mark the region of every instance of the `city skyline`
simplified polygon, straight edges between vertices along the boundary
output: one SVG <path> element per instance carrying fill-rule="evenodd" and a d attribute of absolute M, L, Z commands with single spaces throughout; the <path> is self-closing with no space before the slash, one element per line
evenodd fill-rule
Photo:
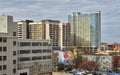
<path fill-rule="evenodd" d="M 75 1 L 69 0 L 46 0 L 48 1 L 40 0 L 35 0 L 37 1 L 31 0 L 24 0 L 18 1 L 14 0 L 10 1 L 6 0 L 2 0 L 0 3 L 0 7 L 1 11 L 0 14 L 10 15 L 14 17 L 16 21 L 17 20 L 23 20 L 27 19 L 39 21 L 44 19 L 48 19 L 59 20 L 62 22 L 68 22 L 68 15 L 73 12 L 88 12 L 101 11 L 101 20 L 102 20 L 101 24 L 101 28 L 102 42 L 106 42 L 111 43 L 117 42 L 120 43 L 120 38 L 119 40 L 120 34 L 119 36 L 120 30 L 119 31 L 120 24 L 119 26 L 120 22 L 119 20 L 120 18 L 118 15 L 120 14 L 120 9 L 119 11 L 120 6 L 119 2 L 120 2 L 119 0 L 112 1 L 108 0 L 104 1 L 105 0 L 98 1 L 100 0 L 91 0 L 93 1 L 87 0 L 79 0 Z"/>

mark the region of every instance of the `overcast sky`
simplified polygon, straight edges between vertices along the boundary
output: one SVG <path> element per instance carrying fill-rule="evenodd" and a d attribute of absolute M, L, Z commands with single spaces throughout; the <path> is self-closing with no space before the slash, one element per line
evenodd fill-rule
<path fill-rule="evenodd" d="M 28 19 L 36 21 L 39 21 L 43 19 L 47 19 L 60 20 L 62 22 L 68 22 L 68 15 L 73 12 L 92 12 L 100 10 L 102 14 L 101 16 L 102 24 L 101 22 L 102 38 L 102 42 L 109 42 L 107 43 L 119 42 L 120 44 L 120 0 L 0 0 L 0 14 L 10 15 L 14 17 L 14 20 L 23 20 Z"/>

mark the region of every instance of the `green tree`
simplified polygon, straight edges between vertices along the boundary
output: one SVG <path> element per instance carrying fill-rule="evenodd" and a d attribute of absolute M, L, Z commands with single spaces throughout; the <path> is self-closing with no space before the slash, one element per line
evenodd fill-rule
<path fill-rule="evenodd" d="M 64 70 L 65 65 L 63 63 L 59 63 L 61 64 L 58 64 L 58 71 L 60 71 Z"/>

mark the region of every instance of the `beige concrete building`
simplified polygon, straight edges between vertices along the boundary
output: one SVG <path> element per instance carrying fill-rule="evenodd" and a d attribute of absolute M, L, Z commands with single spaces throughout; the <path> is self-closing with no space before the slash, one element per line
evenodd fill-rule
<path fill-rule="evenodd" d="M 52 46 L 51 41 L 47 40 L 31 39 L 24 39 L 27 37 L 21 37 L 21 39 L 17 39 L 17 30 L 18 30 L 22 27 L 24 29 L 21 31 L 26 31 L 26 26 L 25 28 L 21 26 L 19 26 L 20 24 L 25 25 L 27 24 L 24 22 L 19 22 L 18 29 L 17 28 L 17 22 L 13 22 L 13 17 L 11 16 L 1 16 L 0 19 L 0 75 L 23 75 L 21 74 L 34 75 L 44 74 L 51 75 L 52 73 Z M 23 32 L 22 32 L 20 33 L 25 33 Z M 21 36 L 23 36 L 22 34 Z"/>
<path fill-rule="evenodd" d="M 13 22 L 13 17 L 11 16 L 0 16 L 0 75 L 17 75 L 17 52 L 16 54 L 17 48 L 16 42 L 17 38 L 17 33 L 16 35 L 17 31 L 17 23 L 15 22 Z"/>
<path fill-rule="evenodd" d="M 27 37 L 27 23 L 24 21 L 19 21 L 18 24 L 17 30 L 18 34 L 18 38 L 21 39 L 26 39 Z"/>
<path fill-rule="evenodd" d="M 60 23 L 59 26 L 59 42 L 58 40 L 60 48 L 62 49 L 66 48 L 70 46 L 70 27 L 69 23 Z"/>
<path fill-rule="evenodd" d="M 52 75 L 52 49 L 51 42 L 49 40 L 45 40 L 29 39 L 19 39 L 18 42 L 18 72 L 19 74 L 17 75 Z"/>
<path fill-rule="evenodd" d="M 44 39 L 44 35 L 43 37 L 44 33 L 43 28 L 44 30 L 42 22 L 32 22 L 30 23 L 29 24 L 29 38 L 32 39 Z"/>
<path fill-rule="evenodd" d="M 30 20 L 26 20 L 24 21 L 18 21 L 17 24 L 18 24 L 17 27 L 17 33 L 18 39 L 29 39 L 30 38 L 29 35 L 29 23 L 34 21 Z"/>
<path fill-rule="evenodd" d="M 21 39 L 51 39 L 53 43 L 53 46 L 60 46 L 61 48 L 61 49 L 66 47 L 69 46 L 70 46 L 70 25 L 67 25 L 70 23 L 60 23 L 60 21 L 56 20 L 43 20 L 40 22 L 41 21 L 37 22 L 35 22 L 29 21 L 31 22 L 27 21 L 29 22 L 25 21 L 19 21 L 18 24 L 18 29 L 17 27 L 18 31 L 18 38 Z"/>
<path fill-rule="evenodd" d="M 51 39 L 53 43 L 53 46 L 58 46 L 59 34 L 59 25 L 60 21 L 56 20 L 42 20 L 42 22 L 44 26 L 44 36 L 45 38 L 43 39 Z"/>

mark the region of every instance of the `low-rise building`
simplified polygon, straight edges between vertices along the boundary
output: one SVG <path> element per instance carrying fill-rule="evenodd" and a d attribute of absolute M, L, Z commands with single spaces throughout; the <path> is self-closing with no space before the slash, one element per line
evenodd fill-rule
<path fill-rule="evenodd" d="M 16 55 L 17 47 L 16 43 L 17 39 L 17 33 L 16 35 L 17 29 L 17 23 L 15 22 L 13 22 L 13 17 L 11 16 L 0 16 L 0 75 L 17 75 L 17 53 Z"/>
<path fill-rule="evenodd" d="M 17 50 L 18 54 L 18 70 L 20 71 L 17 71 L 21 74 L 25 73 L 29 73 L 29 75 L 39 75 L 43 74 L 52 75 L 52 46 L 48 45 L 50 44 L 50 41 L 48 40 L 40 40 L 30 39 L 32 40 L 28 39 L 19 39 L 18 42 L 18 52 Z"/>

